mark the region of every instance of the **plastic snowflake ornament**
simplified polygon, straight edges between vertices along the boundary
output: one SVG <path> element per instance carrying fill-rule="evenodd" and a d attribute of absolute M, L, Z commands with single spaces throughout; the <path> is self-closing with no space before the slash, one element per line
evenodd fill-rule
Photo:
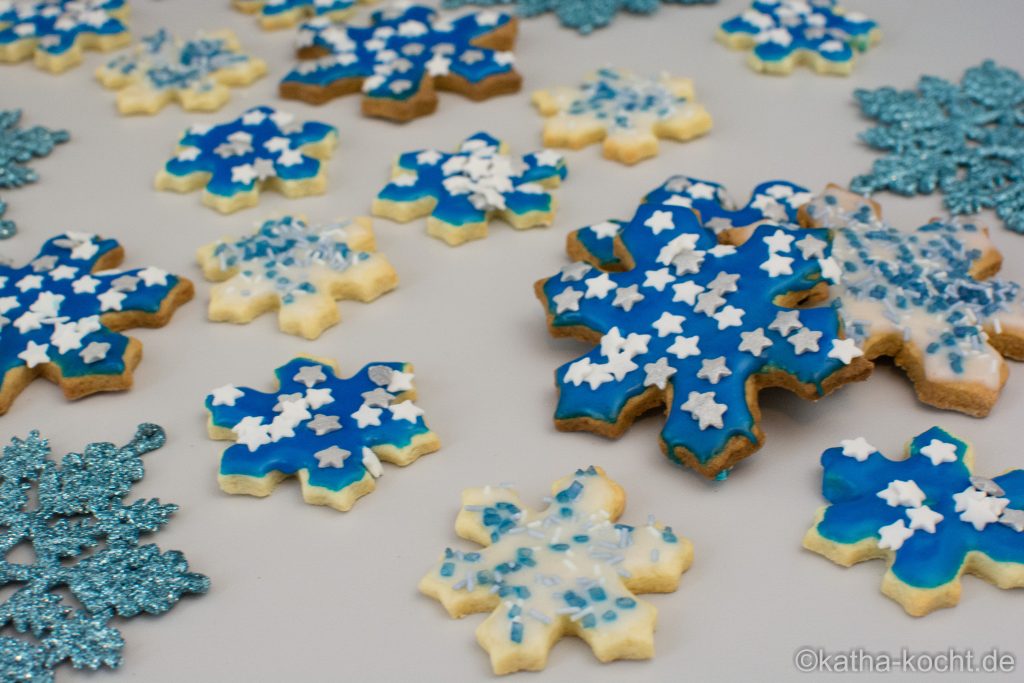
<path fill-rule="evenodd" d="M 38 67 L 57 74 L 81 63 L 85 49 L 106 51 L 121 47 L 130 41 L 126 20 L 129 12 L 127 0 L 3 0 L 0 4 L 0 62 L 19 62 L 32 57 Z"/>
<path fill-rule="evenodd" d="M 594 30 L 608 26 L 620 11 L 643 15 L 648 15 L 657 11 L 662 3 L 684 5 L 713 4 L 718 0 L 444 0 L 444 7 L 461 7 L 469 4 L 482 5 L 495 5 L 516 4 L 519 14 L 529 17 L 552 11 L 564 26 L 575 29 L 582 34 L 589 34 Z"/>
<path fill-rule="evenodd" d="M 57 383 L 70 400 L 101 391 L 130 389 L 133 371 L 141 358 L 141 343 L 118 332 L 133 327 L 160 327 L 168 322 L 176 309 L 193 297 L 192 282 L 157 268 L 118 269 L 125 252 L 117 241 L 83 233 L 68 232 L 45 242 L 36 257 L 25 266 L 0 265 L 0 415 L 6 412 L 19 393 L 39 375 Z"/>
<path fill-rule="evenodd" d="M 973 475 L 973 453 L 968 443 L 937 427 L 916 436 L 909 444 L 906 460 L 892 461 L 861 439 L 850 440 L 824 452 L 821 459 L 824 470 L 823 494 L 830 504 L 819 511 L 815 523 L 804 538 L 804 546 L 844 566 L 875 558 L 886 559 L 888 568 L 882 583 L 882 592 L 902 605 L 912 616 L 922 616 L 938 608 L 955 606 L 960 600 L 962 574 L 974 574 L 1002 588 L 1024 587 L 1024 470 L 1015 469 L 992 479 Z"/>
<path fill-rule="evenodd" d="M 673 592 L 692 561 L 692 544 L 650 517 L 643 527 L 617 523 L 625 507 L 625 491 L 598 468 L 590 467 L 556 482 L 546 511 L 529 511 L 515 491 L 504 486 L 465 490 L 456 523 L 457 535 L 487 547 L 470 553 L 447 548 L 437 566 L 420 581 L 420 591 L 439 600 L 453 618 L 488 610 L 491 614 L 477 629 L 478 642 L 489 653 L 495 674 L 544 669 L 549 650 L 562 635 L 575 635 L 586 641 L 600 661 L 652 658 L 656 608 L 636 598 L 636 593 Z"/>
<path fill-rule="evenodd" d="M 325 20 L 317 20 L 301 26 L 299 37 L 299 65 L 285 77 L 280 86 L 280 96 L 320 104 L 339 96 L 363 91 L 362 112 L 367 115 L 405 121 L 435 112 L 438 102 L 436 90 L 454 91 L 475 100 L 519 91 L 522 79 L 514 68 L 513 49 L 517 31 L 516 20 L 509 15 L 490 11 L 470 13 L 452 20 L 442 19 L 434 8 L 412 4 L 374 12 L 369 27 L 336 26 Z"/>
<path fill-rule="evenodd" d="M 1019 111 L 1024 94 L 1024 80 L 1017 71 L 988 62 L 967 70 L 958 85 L 933 76 L 921 77 L 916 90 L 900 91 L 890 88 L 856 91 L 855 95 L 864 115 L 879 123 L 861 135 L 863 142 L 887 154 L 874 163 L 871 173 L 855 177 L 849 185 L 853 191 L 864 194 L 884 190 L 904 195 L 929 194 L 938 190 L 943 193 L 945 206 L 953 214 L 971 214 L 992 208 L 1011 230 L 1024 233 L 1024 124 Z"/>
<path fill-rule="evenodd" d="M 266 73 L 266 64 L 261 60 L 244 53 L 235 35 L 229 31 L 197 34 L 194 38 L 186 40 L 177 39 L 166 30 L 162 29 L 141 39 L 140 43 L 97 70 L 97 78 L 106 87 L 117 90 L 117 106 L 121 114 L 155 114 L 172 101 L 178 101 L 185 110 L 217 111 L 230 99 L 230 86 L 248 85 Z"/>
<path fill-rule="evenodd" d="M 551 225 L 557 202 L 548 189 L 558 186 L 567 174 L 563 156 L 550 150 L 515 157 L 508 154 L 504 143 L 482 131 L 465 140 L 456 153 L 448 153 L 430 149 L 404 153 L 397 160 L 391 182 L 382 189 L 373 203 L 373 214 L 405 223 L 428 214 L 427 232 L 454 246 L 470 240 L 487 237 L 489 219 L 498 216 L 517 229 Z"/>
<path fill-rule="evenodd" d="M 403 363 L 377 363 L 366 366 L 350 379 L 340 379 L 333 364 L 307 358 L 296 358 L 275 370 L 279 387 L 272 393 L 226 385 L 212 391 L 206 398 L 211 438 L 237 441 L 223 452 L 218 479 L 221 487 L 226 493 L 268 496 L 285 477 L 298 476 L 305 501 L 347 512 L 358 498 L 373 491 L 383 471 L 381 460 L 404 466 L 441 447 L 439 439 L 424 423 L 422 410 L 413 402 L 416 398 L 411 365 Z"/>
<path fill-rule="evenodd" d="M 198 124 L 189 128 L 181 139 L 175 155 L 158 174 L 155 181 L 157 189 L 184 193 L 203 188 L 202 202 L 224 214 L 257 204 L 261 188 L 272 188 L 291 198 L 323 193 L 326 189 L 326 163 L 337 144 L 337 130 L 332 126 L 319 122 L 298 123 L 292 114 L 266 106 L 250 108 L 236 120 L 213 126 Z"/>
<path fill-rule="evenodd" d="M 810 231 L 760 224 L 740 247 L 721 243 L 690 208 L 650 203 L 641 206 L 615 239 L 615 252 L 623 256 L 619 273 L 600 269 L 598 255 L 566 266 L 559 275 L 538 282 L 535 289 L 546 310 L 551 333 L 598 344 L 593 352 L 556 370 L 559 399 L 554 420 L 560 429 L 593 431 L 611 437 L 621 436 L 637 416 L 665 403 L 667 419 L 660 438 L 665 455 L 710 477 L 725 471 L 760 447 L 764 437 L 758 424 L 756 392 L 765 387 L 782 387 L 813 400 L 848 382 L 864 378 L 871 367 L 843 336 L 840 318 L 833 307 L 794 308 L 823 298 L 822 269 L 833 270 L 827 248 L 831 240 L 828 230 Z M 795 244 L 810 235 L 826 248 L 808 252 Z"/>
<path fill-rule="evenodd" d="M 0 110 L 0 189 L 10 189 L 36 182 L 38 178 L 37 173 L 26 165 L 33 159 L 47 156 L 56 145 L 67 141 L 69 136 L 66 130 L 53 130 L 40 126 L 35 126 L 26 129 L 20 126 L 21 110 Z M 0 200 L 0 239 L 6 239 L 16 233 L 16 227 L 13 221 L 2 219 L 7 205 Z"/>
<path fill-rule="evenodd" d="M 49 443 L 34 430 L 26 440 L 13 439 L 0 458 L 0 562 L 0 588 L 13 589 L 0 605 L 0 680 L 52 683 L 56 667 L 68 662 L 76 669 L 118 668 L 124 640 L 112 621 L 167 612 L 185 595 L 206 593 L 210 581 L 204 576 L 190 572 L 186 558 L 178 551 L 163 552 L 154 544 L 140 544 L 140 537 L 160 530 L 178 507 L 155 499 L 124 502 L 133 485 L 144 476 L 141 455 L 164 446 L 165 434 L 157 425 L 142 424 L 130 443 L 121 447 L 108 443 L 89 444 L 83 452 L 64 455 L 59 464 L 52 458 Z M 35 557 L 31 563 L 8 560 L 10 551 L 26 546 L 31 548 Z"/>
<path fill-rule="evenodd" d="M 291 27 L 305 19 L 320 18 L 336 22 L 347 19 L 354 13 L 359 2 L 370 3 L 375 0 L 233 0 L 233 7 L 245 13 L 258 15 L 260 26 L 265 29 L 277 29 Z"/>
<path fill-rule="evenodd" d="M 848 12 L 837 4 L 836 0 L 754 0 L 749 9 L 721 24 L 716 37 L 730 48 L 749 50 L 748 63 L 755 71 L 779 75 L 789 74 L 798 64 L 806 64 L 819 73 L 838 75 L 851 74 L 858 53 L 864 52 L 879 41 L 881 35 L 876 23 L 860 13 Z"/>

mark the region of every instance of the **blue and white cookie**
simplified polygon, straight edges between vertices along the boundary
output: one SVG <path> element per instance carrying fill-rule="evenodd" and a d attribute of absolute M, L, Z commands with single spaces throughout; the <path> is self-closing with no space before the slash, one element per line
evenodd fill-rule
<path fill-rule="evenodd" d="M 55 73 L 60 73 L 82 62 L 84 50 L 108 51 L 125 45 L 131 40 L 126 22 L 129 12 L 128 0 L 0 0 L 0 62 L 20 62 L 32 57 L 37 67 Z"/>

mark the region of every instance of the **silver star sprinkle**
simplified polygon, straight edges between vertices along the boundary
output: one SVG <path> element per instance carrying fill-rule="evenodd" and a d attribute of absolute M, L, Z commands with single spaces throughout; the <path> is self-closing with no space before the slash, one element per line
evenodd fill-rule
<path fill-rule="evenodd" d="M 311 387 L 320 382 L 326 381 L 326 376 L 321 367 L 317 365 L 303 366 L 294 376 L 293 380 L 301 383 L 308 387 Z"/>
<path fill-rule="evenodd" d="M 306 425 L 309 429 L 313 430 L 316 436 L 321 436 L 338 430 L 343 427 L 339 422 L 339 417 L 333 415 L 317 414 Z"/>
<path fill-rule="evenodd" d="M 1011 528 L 1017 532 L 1024 532 L 1024 510 L 1008 508 L 1004 510 L 998 521 L 1002 524 Z"/>
<path fill-rule="evenodd" d="M 732 372 L 726 365 L 726 360 L 724 355 L 713 359 L 703 359 L 701 368 L 697 373 L 697 377 L 705 379 L 712 384 L 716 384 L 724 377 L 730 376 Z"/>
<path fill-rule="evenodd" d="M 111 281 L 111 288 L 117 291 L 126 292 L 131 292 L 136 290 L 140 278 L 130 275 L 125 274 Z"/>
<path fill-rule="evenodd" d="M 979 476 L 970 476 L 970 482 L 975 489 L 984 493 L 990 496 L 1000 497 L 1004 495 L 1004 490 L 995 482 L 991 479 Z"/>
<path fill-rule="evenodd" d="M 376 389 L 362 393 L 361 396 L 366 404 L 372 407 L 388 407 L 395 396 L 381 387 L 376 388 Z"/>
<path fill-rule="evenodd" d="M 346 459 L 351 456 L 351 452 L 334 445 L 315 453 L 314 456 L 317 460 L 320 468 L 333 467 L 338 468 L 342 468 Z"/>
<path fill-rule="evenodd" d="M 368 370 L 368 375 L 371 381 L 380 386 L 387 386 L 391 381 L 394 371 L 391 367 L 381 365 L 370 366 Z"/>
<path fill-rule="evenodd" d="M 644 366 L 646 376 L 644 382 L 644 386 L 656 386 L 660 389 L 665 389 L 669 378 L 676 374 L 676 369 L 670 366 L 665 357 L 661 357 L 654 363 L 649 363 Z"/>

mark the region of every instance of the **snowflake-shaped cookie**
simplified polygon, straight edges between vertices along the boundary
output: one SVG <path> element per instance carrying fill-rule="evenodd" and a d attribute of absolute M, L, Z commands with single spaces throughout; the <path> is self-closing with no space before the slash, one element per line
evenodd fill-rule
<path fill-rule="evenodd" d="M 972 214 L 984 209 L 993 209 L 1011 230 L 1024 233 L 1024 121 L 1020 113 L 1020 104 L 1024 96 L 1024 80 L 1018 72 L 986 60 L 982 65 L 967 70 L 959 85 L 930 75 L 922 77 L 916 90 L 900 91 L 890 88 L 856 91 L 855 95 L 864 115 L 877 121 L 878 125 L 859 136 L 866 144 L 887 154 L 875 162 L 870 174 L 855 177 L 851 182 L 851 189 L 862 194 L 886 190 L 903 195 L 930 194 L 937 190 L 943 192 L 945 207 L 953 214 Z"/>
<path fill-rule="evenodd" d="M 211 392 L 206 398 L 211 438 L 237 441 L 223 452 L 218 479 L 225 493 L 268 496 L 285 477 L 299 476 L 305 501 L 347 512 L 358 498 L 376 489 L 375 480 L 383 474 L 381 460 L 404 466 L 441 447 L 438 437 L 424 424 L 423 412 L 415 403 L 412 366 L 404 363 L 373 363 L 346 380 L 338 377 L 333 364 L 308 358 L 296 358 L 275 370 L 279 385 L 274 393 L 226 385 Z"/>
<path fill-rule="evenodd" d="M 702 225 L 727 238 L 730 243 L 738 243 L 746 239 L 754 227 L 764 222 L 797 224 L 799 209 L 813 197 L 805 188 L 787 181 L 777 180 L 764 182 L 755 187 L 746 205 L 740 205 L 733 200 L 722 185 L 712 181 L 679 175 L 672 177 L 644 198 L 644 202 L 690 208 L 698 212 Z M 615 239 L 621 232 L 623 221 L 612 220 L 579 229 L 569 235 L 568 250 L 571 257 L 608 270 L 622 270 L 622 262 L 619 255 L 615 253 Z"/>
<path fill-rule="evenodd" d="M 142 424 L 131 442 L 121 448 L 109 443 L 92 443 L 81 453 L 70 453 L 57 462 L 52 458 L 49 443 L 34 430 L 26 440 L 13 439 L 0 458 L 0 557 L 0 586 L 6 595 L 0 607 L 0 680 L 52 683 L 56 667 L 66 662 L 78 669 L 118 668 L 124 639 L 114 622 L 144 614 L 157 615 L 168 611 L 185 595 L 206 593 L 210 580 L 189 570 L 186 558 L 178 551 L 163 552 L 154 543 L 140 544 L 140 537 L 161 530 L 178 506 L 153 500 L 123 501 L 145 470 L 140 456 L 165 445 L 164 431 L 154 424 Z M 30 563 L 11 559 L 10 551 L 29 546 L 35 556 Z"/>
<path fill-rule="evenodd" d="M 516 20 L 509 15 L 492 11 L 474 12 L 453 20 L 441 19 L 436 10 L 421 4 L 373 12 L 370 27 L 336 26 L 324 18 L 302 25 L 299 35 L 299 56 L 303 61 L 285 77 L 280 86 L 280 96 L 320 104 L 339 96 L 363 91 L 362 112 L 367 115 L 405 121 L 435 112 L 438 100 L 435 90 L 454 91 L 475 100 L 519 91 L 522 77 L 514 70 L 513 48 L 517 31 Z"/>
<path fill-rule="evenodd" d="M 656 607 L 637 599 L 636 593 L 673 592 L 692 561 L 692 544 L 650 517 L 643 527 L 616 523 L 625 508 L 625 492 L 599 468 L 591 467 L 556 482 L 546 511 L 529 511 L 515 491 L 504 486 L 465 490 L 456 523 L 457 535 L 488 547 L 469 553 L 448 548 L 436 567 L 420 581 L 420 591 L 439 600 L 453 618 L 490 610 L 491 614 L 477 629 L 477 641 L 488 651 L 495 674 L 544 669 L 550 648 L 563 635 L 575 635 L 587 642 L 600 661 L 652 658 Z"/>
<path fill-rule="evenodd" d="M 25 129 L 20 126 L 21 110 L 0 110 L 0 189 L 15 188 L 35 182 L 38 178 L 37 173 L 26 165 L 34 158 L 47 156 L 56 145 L 67 141 L 69 136 L 66 130 L 53 130 L 40 126 Z M 12 220 L 2 220 L 7 205 L 0 200 L 0 239 L 7 239 L 16 233 L 16 227 Z"/>
<path fill-rule="evenodd" d="M 22 268 L 0 263 L 0 415 L 6 412 L 17 395 L 37 377 L 42 376 L 58 384 L 68 399 L 76 399 L 96 392 L 128 389 L 132 383 L 132 372 L 141 357 L 141 343 L 117 332 L 134 327 L 159 327 L 167 323 L 175 310 L 193 296 L 192 282 L 154 267 L 127 270 L 117 269 L 125 254 L 117 241 L 83 233 L 69 232 L 46 241 L 35 258 Z"/>
<path fill-rule="evenodd" d="M 117 90 L 116 98 L 118 110 L 123 114 L 154 114 L 173 101 L 178 101 L 186 110 L 217 111 L 230 99 L 230 86 L 246 86 L 266 73 L 266 63 L 241 51 L 241 45 L 231 31 L 200 33 L 190 40 L 177 39 L 163 28 L 155 33 L 142 38 L 140 43 L 97 70 L 97 78 L 106 87 Z"/>
<path fill-rule="evenodd" d="M 603 140 L 603 156 L 623 163 L 633 164 L 658 154 L 658 138 L 686 141 L 702 135 L 710 130 L 713 121 L 704 107 L 694 100 L 696 96 L 691 79 L 670 76 L 667 72 L 656 78 L 646 78 L 622 69 L 602 68 L 589 77 L 578 87 L 564 87 L 534 92 L 533 102 L 545 118 L 543 137 L 545 146 L 578 149 Z"/>
<path fill-rule="evenodd" d="M 804 537 L 804 546 L 846 567 L 868 559 L 884 558 L 889 566 L 882 583 L 882 593 L 899 602 L 909 614 L 920 617 L 938 608 L 955 606 L 960 600 L 962 574 L 974 574 L 1002 588 L 1024 587 L 1024 470 L 1015 469 L 992 479 L 972 475 L 974 457 L 969 444 L 936 426 L 911 440 L 905 460 L 891 461 L 862 438 L 847 440 L 823 453 L 821 460 L 824 469 L 823 494 L 830 504 L 819 511 L 814 525 Z"/>
<path fill-rule="evenodd" d="M 202 188 L 202 202 L 224 214 L 257 204 L 261 188 L 272 188 L 291 198 L 323 193 L 326 189 L 326 161 L 331 155 L 337 142 L 337 130 L 332 126 L 319 122 L 296 123 L 294 115 L 265 105 L 248 109 L 236 120 L 213 126 L 197 124 L 188 129 L 180 140 L 176 154 L 156 176 L 156 189 L 186 193 Z"/>
<path fill-rule="evenodd" d="M 323 225 L 310 225 L 300 217 L 286 216 L 265 221 L 255 233 L 234 240 L 220 240 L 199 249 L 198 260 L 206 277 L 219 283 L 212 288 L 209 312 L 210 320 L 246 323 L 268 311 L 277 310 L 281 331 L 313 339 L 340 320 L 336 299 L 352 299 L 369 302 L 398 285 L 397 274 L 384 256 L 375 253 L 375 241 L 370 219 L 362 218 Z"/>
<path fill-rule="evenodd" d="M 847 75 L 851 73 L 858 53 L 866 51 L 880 39 L 880 32 L 876 23 L 860 13 L 849 12 L 837 5 L 836 0 L 754 0 L 749 8 L 741 14 L 722 23 L 717 32 L 717 38 L 731 48 L 749 50 L 748 63 L 755 71 L 780 75 L 789 74 L 797 64 L 805 64 L 822 74 Z"/>
<path fill-rule="evenodd" d="M 125 21 L 129 11 L 127 0 L 0 0 L 0 62 L 19 62 L 34 56 L 35 65 L 56 74 L 81 63 L 84 49 L 106 51 L 123 46 L 131 41 Z"/>
<path fill-rule="evenodd" d="M 583 34 L 588 34 L 594 30 L 608 26 L 619 12 L 627 12 L 644 15 L 656 12 L 661 3 L 689 5 L 704 4 L 713 4 L 718 0 L 444 0 L 443 4 L 447 7 L 460 7 L 468 4 L 487 5 L 516 4 L 520 15 L 527 17 L 553 11 L 564 26 L 575 29 Z"/>
<path fill-rule="evenodd" d="M 233 0 L 232 4 L 237 9 L 248 14 L 259 14 L 259 23 L 263 29 L 277 29 L 291 27 L 305 19 L 316 17 L 338 22 L 346 19 L 354 13 L 358 2 L 369 3 L 375 0 Z"/>
<path fill-rule="evenodd" d="M 568 173 L 562 155 L 548 150 L 516 157 L 510 156 L 503 142 L 481 131 L 465 140 L 455 154 L 431 149 L 404 153 L 397 160 L 390 182 L 382 189 L 373 203 L 373 214 L 401 222 L 406 222 L 426 215 L 428 233 L 454 246 L 470 240 L 486 237 L 490 219 L 498 216 L 517 229 L 551 225 L 556 208 L 556 199 L 549 189 L 559 186 Z"/>
<path fill-rule="evenodd" d="M 865 377 L 870 367 L 852 340 L 844 338 L 838 313 L 831 307 L 792 309 L 822 297 L 822 271 L 835 269 L 828 252 L 831 238 L 827 229 L 814 232 L 760 224 L 740 247 L 721 243 L 690 208 L 650 203 L 642 205 L 616 238 L 615 252 L 622 255 L 623 272 L 606 272 L 581 261 L 565 267 L 559 275 L 538 282 L 535 289 L 546 310 L 551 333 L 599 344 L 591 353 L 555 371 L 560 395 L 554 420 L 561 430 L 586 430 L 613 437 L 621 436 L 637 416 L 665 403 L 667 418 L 660 440 L 667 457 L 695 468 L 706 476 L 716 476 L 759 448 L 764 438 L 758 423 L 757 391 L 767 387 L 782 387 L 813 400 L 845 383 Z"/>
<path fill-rule="evenodd" d="M 984 228 L 964 223 L 935 220 L 908 233 L 883 222 L 878 205 L 836 188 L 831 188 L 801 210 L 805 224 L 834 229 L 833 256 L 839 264 L 842 275 L 833 291 L 848 333 L 861 345 L 868 359 L 891 355 L 913 381 L 919 398 L 925 403 L 981 417 L 989 412 L 997 400 L 1009 373 L 1003 356 L 1024 360 L 1024 293 L 1016 282 L 988 278 L 998 271 L 1002 260 Z"/>

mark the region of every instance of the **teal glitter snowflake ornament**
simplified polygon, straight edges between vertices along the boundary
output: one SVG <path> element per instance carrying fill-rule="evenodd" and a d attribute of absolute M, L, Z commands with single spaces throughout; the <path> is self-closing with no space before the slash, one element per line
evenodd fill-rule
<path fill-rule="evenodd" d="M 34 126 L 28 129 L 20 127 L 21 110 L 14 110 L 0 110 L 0 189 L 10 189 L 36 182 L 38 178 L 37 173 L 25 165 L 33 159 L 47 156 L 57 144 L 65 142 L 70 138 L 66 130 L 53 130 L 40 126 Z M 13 221 L 1 219 L 6 209 L 6 203 L 0 199 L 0 239 L 7 239 L 16 233 L 16 227 Z"/>
<path fill-rule="evenodd" d="M 165 432 L 155 424 L 141 424 L 130 443 L 120 448 L 111 443 L 90 443 L 82 453 L 67 454 L 59 464 L 52 459 L 49 443 L 34 430 L 26 440 L 14 438 L 0 459 L 0 529 L 0 588 L 17 587 L 0 606 L 0 629 L 18 636 L 0 635 L 0 681 L 53 682 L 55 667 L 66 662 L 79 669 L 117 668 L 121 663 L 122 636 L 110 620 L 166 612 L 185 594 L 204 594 L 210 586 L 206 576 L 189 572 L 186 558 L 178 551 L 163 552 L 154 544 L 139 545 L 140 535 L 158 531 L 178 508 L 154 499 L 123 502 L 133 485 L 143 477 L 144 469 L 140 456 L 165 445 Z M 10 550 L 27 545 L 34 551 L 35 561 L 30 564 L 7 560 Z M 60 594 L 67 590 L 80 607 L 70 606 Z"/>
<path fill-rule="evenodd" d="M 988 61 L 967 71 L 958 85 L 934 76 L 922 76 L 915 90 L 901 91 L 888 87 L 875 90 L 856 90 L 855 95 L 864 115 L 880 124 L 860 135 L 865 144 L 888 154 L 875 162 L 870 173 L 855 177 L 851 182 L 851 189 L 864 195 L 885 189 L 906 196 L 942 191 L 946 208 L 954 214 L 972 214 L 984 209 L 993 209 L 1009 229 L 1024 234 L 1024 115 L 1020 112 L 1024 99 L 1024 80 L 1018 72 Z"/>
<path fill-rule="evenodd" d="M 619 11 L 647 15 L 655 13 L 662 3 L 687 5 L 714 4 L 718 0 L 444 0 L 443 5 L 448 8 L 465 6 L 469 4 L 490 6 L 510 4 L 516 2 L 520 15 L 529 17 L 553 11 L 564 26 L 575 29 L 582 34 L 590 34 L 593 30 L 607 27 Z"/>

